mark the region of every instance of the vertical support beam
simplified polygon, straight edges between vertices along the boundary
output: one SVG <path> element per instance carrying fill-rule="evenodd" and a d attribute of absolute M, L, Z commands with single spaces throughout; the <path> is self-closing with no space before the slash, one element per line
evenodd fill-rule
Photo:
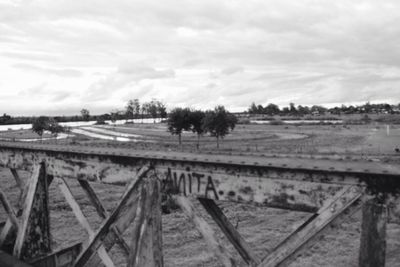
<path fill-rule="evenodd" d="M 161 207 L 162 201 L 161 186 L 161 182 L 155 176 L 155 192 L 153 197 L 152 214 L 152 227 L 153 249 L 153 258 L 156 266 L 162 267 L 164 266 L 163 253 L 162 222 L 162 212 Z"/>
<path fill-rule="evenodd" d="M 87 232 L 89 236 L 89 239 L 92 239 L 94 235 L 94 231 L 91 228 L 79 205 L 73 196 L 71 191 L 68 185 L 65 181 L 65 180 L 61 178 L 57 178 L 58 184 L 58 185 L 66 200 L 70 206 L 75 216 L 81 225 Z M 110 267 L 114 267 L 114 263 L 113 262 L 107 253 L 106 248 L 105 250 L 104 246 L 100 246 L 97 252 L 98 254 L 105 266 Z"/>
<path fill-rule="evenodd" d="M 256 266 L 261 261 L 259 261 L 251 248 L 238 232 L 215 202 L 214 200 L 210 199 L 202 198 L 198 198 L 199 201 L 203 206 L 233 245 L 242 257 L 245 262 L 251 266 Z"/>
<path fill-rule="evenodd" d="M 137 212 L 137 219 L 135 219 L 134 223 L 131 246 L 132 247 L 128 262 L 128 267 L 138 267 L 142 266 L 157 267 L 162 267 L 163 265 L 161 220 L 161 201 L 160 184 L 156 177 L 150 177 L 142 188 L 141 197 L 141 203 L 138 207 Z"/>
<path fill-rule="evenodd" d="M 219 259 L 223 266 L 227 267 L 236 266 L 236 264 L 233 258 L 225 248 L 225 246 L 220 243 L 215 237 L 214 232 L 207 222 L 195 211 L 195 208 L 191 202 L 187 197 L 181 196 L 175 196 L 174 198 L 176 202 L 180 207 L 187 217 L 192 221 L 207 243 L 210 249 Z"/>
<path fill-rule="evenodd" d="M 372 199 L 367 201 L 364 205 L 362 209 L 362 215 L 361 238 L 359 256 L 359 266 L 366 267 L 385 267 L 386 237 L 387 209 L 386 204 L 380 204 L 376 199 Z"/>
<path fill-rule="evenodd" d="M 36 257 L 51 252 L 51 242 L 49 220 L 48 195 L 48 181 L 44 163 L 41 163 L 35 166 L 31 177 L 28 184 L 28 190 L 24 204 L 21 223 L 18 231 L 13 253 L 17 258 L 24 259 Z"/>
<path fill-rule="evenodd" d="M 98 197 L 92 187 L 88 181 L 79 179 L 78 181 L 92 204 L 95 208 L 98 214 L 101 218 L 106 219 L 109 215 Z M 115 237 L 117 238 L 117 242 L 121 248 L 122 248 L 126 255 L 129 255 L 130 248 L 116 228 L 111 229 L 115 232 Z"/>

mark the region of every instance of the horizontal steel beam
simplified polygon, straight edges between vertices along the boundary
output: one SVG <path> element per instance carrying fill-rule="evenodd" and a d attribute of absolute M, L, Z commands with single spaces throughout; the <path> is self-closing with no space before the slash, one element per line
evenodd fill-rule
<path fill-rule="evenodd" d="M 396 194 L 400 193 L 400 169 L 372 162 L 350 162 L 303 159 L 263 158 L 191 154 L 174 152 L 146 151 L 106 147 L 67 146 L 34 144 L 6 143 L 2 142 L 0 146 L 0 166 L 18 169 L 30 170 L 37 162 L 45 162 L 46 170 L 49 175 L 107 183 L 124 184 L 134 176 L 139 168 L 146 164 L 151 164 L 156 168 L 164 184 L 166 190 L 215 199 L 262 203 L 269 206 L 314 212 L 324 204 L 325 200 L 332 196 L 344 185 L 356 185 L 364 187 L 372 194 L 382 192 Z"/>

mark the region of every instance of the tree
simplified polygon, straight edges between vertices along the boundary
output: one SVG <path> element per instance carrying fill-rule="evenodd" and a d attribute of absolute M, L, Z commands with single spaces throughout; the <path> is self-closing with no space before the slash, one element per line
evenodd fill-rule
<path fill-rule="evenodd" d="M 187 131 L 190 130 L 191 123 L 190 122 L 190 113 L 191 113 L 190 109 L 186 108 L 174 108 L 169 114 L 167 125 L 168 125 L 168 130 L 171 134 L 176 135 L 178 135 L 179 145 L 181 145 L 181 135 L 183 130 Z"/>
<path fill-rule="evenodd" d="M 265 113 L 271 116 L 276 115 L 280 113 L 280 109 L 279 108 L 276 104 L 271 103 L 267 105 L 264 109 Z"/>
<path fill-rule="evenodd" d="M 249 108 L 248 111 L 250 114 L 257 114 L 258 110 L 258 109 L 255 103 L 253 102 Z"/>
<path fill-rule="evenodd" d="M 219 148 L 219 139 L 225 137 L 229 132 L 233 130 L 237 122 L 237 117 L 225 110 L 224 106 L 217 106 L 214 110 L 206 112 L 203 121 L 203 127 L 204 131 L 210 133 L 210 135 L 216 137 L 217 141 L 217 148 Z"/>
<path fill-rule="evenodd" d="M 32 131 L 36 133 L 42 138 L 43 132 L 48 129 L 49 121 L 49 117 L 44 116 L 40 116 L 40 117 L 34 119 L 34 120 L 32 123 Z"/>
<path fill-rule="evenodd" d="M 64 132 L 64 127 L 59 124 L 54 118 L 49 118 L 46 129 L 44 130 L 50 131 L 53 136 L 57 139 L 59 133 Z"/>
<path fill-rule="evenodd" d="M 111 121 L 114 125 L 115 127 L 115 122 L 118 120 L 120 112 L 117 110 L 113 110 L 115 111 L 111 111 L 110 114 L 110 119 Z"/>
<path fill-rule="evenodd" d="M 290 103 L 289 106 L 290 104 L 289 110 L 291 115 L 293 115 L 297 114 L 297 111 L 294 103 Z"/>
<path fill-rule="evenodd" d="M 126 121 L 130 120 L 128 119 L 133 119 L 134 113 L 134 102 L 133 100 L 129 100 L 125 109 L 126 109 L 125 113 L 126 117 Z"/>
<path fill-rule="evenodd" d="M 197 141 L 197 149 L 199 149 L 200 137 L 204 132 L 203 125 L 203 120 L 205 116 L 205 114 L 203 111 L 199 110 L 195 110 L 190 112 L 190 123 L 192 132 L 197 133 L 198 140 Z"/>
<path fill-rule="evenodd" d="M 323 114 L 328 110 L 325 107 L 317 105 L 313 105 L 310 110 L 313 114 Z"/>
<path fill-rule="evenodd" d="M 81 116 L 84 121 L 88 121 L 90 118 L 90 114 L 89 110 L 85 109 L 83 109 L 80 111 L 81 115 Z"/>
<path fill-rule="evenodd" d="M 167 117 L 166 106 L 165 104 L 160 101 L 157 101 L 157 111 L 161 119 L 165 119 Z"/>
<path fill-rule="evenodd" d="M 143 122 L 144 114 L 148 114 L 149 112 L 150 103 L 143 103 L 141 107 L 141 112 L 142 124 Z"/>
<path fill-rule="evenodd" d="M 140 107 L 141 109 L 139 99 L 134 99 L 132 104 L 133 110 L 134 118 L 137 118 L 135 119 L 139 118 L 140 112 Z"/>
<path fill-rule="evenodd" d="M 309 107 L 307 106 L 298 105 L 297 109 L 298 115 L 302 116 L 310 114 L 310 112 L 311 112 Z"/>
<path fill-rule="evenodd" d="M 44 131 L 48 131 L 57 138 L 58 134 L 62 132 L 64 132 L 64 127 L 62 126 L 53 118 L 48 117 L 44 116 L 41 116 L 33 120 L 32 127 L 32 131 L 36 133 L 42 138 Z"/>
<path fill-rule="evenodd" d="M 5 124 L 11 120 L 11 116 L 6 114 L 5 112 L 1 118 L 0 116 L 0 122 L 1 124 Z"/>
<path fill-rule="evenodd" d="M 156 117 L 157 119 L 158 109 L 158 101 L 154 99 L 153 98 L 149 104 L 148 102 L 148 111 L 153 119 L 154 124 L 155 122 Z"/>

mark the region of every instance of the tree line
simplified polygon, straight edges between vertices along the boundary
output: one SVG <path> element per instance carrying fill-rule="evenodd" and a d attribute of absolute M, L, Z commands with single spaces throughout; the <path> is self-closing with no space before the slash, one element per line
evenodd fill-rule
<path fill-rule="evenodd" d="M 290 103 L 288 107 L 283 107 L 281 110 L 277 104 L 270 103 L 265 106 L 258 104 L 258 105 L 253 102 L 248 109 L 248 114 L 264 114 L 272 116 L 277 115 L 285 116 L 286 115 L 300 116 L 309 115 L 322 115 L 327 113 L 335 115 L 350 114 L 365 114 L 369 113 L 386 114 L 391 114 L 400 113 L 400 103 L 397 105 L 391 105 L 386 103 L 372 104 L 369 101 L 365 104 L 356 106 L 350 105 L 348 106 L 344 105 L 338 106 L 331 108 L 327 108 L 323 106 L 319 105 L 305 106 L 300 105 L 296 106 L 294 103 Z"/>
<path fill-rule="evenodd" d="M 290 103 L 288 107 L 281 108 L 277 105 L 272 103 L 265 105 L 252 103 L 248 109 L 242 113 L 252 114 L 281 115 L 281 116 L 290 115 L 300 116 L 307 115 L 319 115 L 328 113 L 333 115 L 373 113 L 382 114 L 400 114 L 400 104 L 396 105 L 391 105 L 386 103 L 372 104 L 368 102 L 366 104 L 357 106 L 351 105 L 348 106 L 344 105 L 328 108 L 320 105 L 304 106 Z M 107 120 L 113 121 L 120 120 L 126 120 L 150 118 L 160 118 L 165 119 L 167 116 L 167 111 L 166 104 L 156 99 L 146 102 L 141 103 L 139 99 L 130 99 L 123 109 L 116 109 L 104 114 L 96 115 L 91 115 L 89 110 L 85 108 L 81 110 L 80 115 L 66 116 L 57 116 L 51 117 L 57 122 L 72 122 L 84 120 L 85 121 L 93 120 L 101 123 Z M 30 116 L 18 116 L 14 117 L 5 113 L 0 118 L 0 125 L 15 124 L 31 124 L 38 117 Z"/>
<path fill-rule="evenodd" d="M 199 148 L 200 138 L 203 134 L 207 133 L 216 138 L 217 144 L 217 148 L 219 148 L 220 139 L 223 139 L 228 133 L 234 129 L 237 122 L 237 117 L 226 110 L 224 106 L 218 106 L 211 110 L 204 111 L 198 110 L 192 110 L 189 108 L 176 108 L 170 111 L 167 122 L 169 132 L 173 135 L 177 135 L 180 146 L 182 143 L 182 131 L 191 131 L 197 134 L 197 148 Z"/>
<path fill-rule="evenodd" d="M 94 121 L 103 122 L 108 120 L 113 122 L 117 120 L 126 120 L 150 118 L 158 118 L 165 119 L 167 116 L 167 109 L 166 104 L 161 101 L 156 99 L 146 102 L 142 102 L 138 99 L 132 99 L 127 102 L 126 106 L 122 109 L 115 109 L 110 111 L 110 112 L 98 115 L 91 115 L 90 111 L 86 108 L 80 109 L 80 115 L 66 116 L 51 116 L 57 122 L 65 122 L 88 121 Z M 33 116 L 19 116 L 13 117 L 8 114 L 4 113 L 0 118 L 0 125 L 13 124 L 31 124 L 40 117 Z"/>

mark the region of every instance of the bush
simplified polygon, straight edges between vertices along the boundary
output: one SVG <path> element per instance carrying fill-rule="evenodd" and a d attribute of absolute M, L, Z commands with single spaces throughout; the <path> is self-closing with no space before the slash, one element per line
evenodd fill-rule
<path fill-rule="evenodd" d="M 238 120 L 238 124 L 250 124 L 250 120 L 246 118 L 241 118 Z"/>
<path fill-rule="evenodd" d="M 270 125 L 284 125 L 285 123 L 281 120 L 271 120 L 270 123 Z"/>

